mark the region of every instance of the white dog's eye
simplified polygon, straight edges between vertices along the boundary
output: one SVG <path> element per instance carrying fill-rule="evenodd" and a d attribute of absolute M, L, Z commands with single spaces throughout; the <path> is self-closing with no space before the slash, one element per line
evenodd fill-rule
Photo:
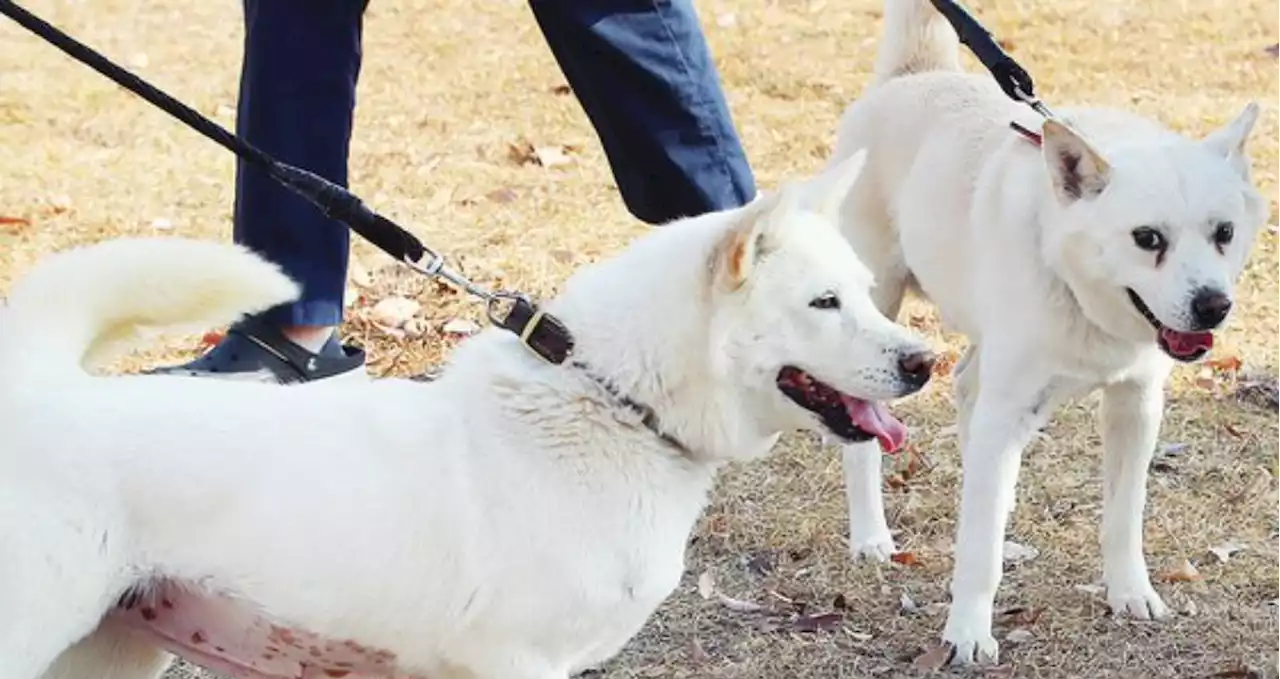
<path fill-rule="evenodd" d="M 1216 226 L 1213 236 L 1213 240 L 1216 245 L 1221 246 L 1229 245 L 1233 238 L 1234 234 L 1234 225 L 1230 222 L 1219 222 Z"/>
<path fill-rule="evenodd" d="M 839 297 L 834 293 L 828 292 L 812 300 L 809 304 L 810 307 L 818 309 L 839 309 L 841 305 Z"/>
<path fill-rule="evenodd" d="M 1132 235 L 1135 245 L 1139 248 L 1146 251 L 1159 252 L 1166 250 L 1168 245 L 1165 236 L 1159 231 L 1153 228 L 1144 226 L 1136 228 L 1132 231 Z"/>

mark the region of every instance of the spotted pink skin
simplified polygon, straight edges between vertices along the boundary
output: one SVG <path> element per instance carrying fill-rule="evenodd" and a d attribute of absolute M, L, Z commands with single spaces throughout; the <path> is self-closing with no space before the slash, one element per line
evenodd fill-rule
<path fill-rule="evenodd" d="M 225 596 L 190 590 L 174 582 L 159 582 L 139 600 L 121 605 L 109 613 L 103 624 L 125 625 L 141 632 L 162 648 L 193 663 L 235 679 L 407 679 L 407 675 L 397 673 L 396 657 L 392 652 L 367 647 L 353 640 L 328 639 L 263 617 L 251 603 Z"/>

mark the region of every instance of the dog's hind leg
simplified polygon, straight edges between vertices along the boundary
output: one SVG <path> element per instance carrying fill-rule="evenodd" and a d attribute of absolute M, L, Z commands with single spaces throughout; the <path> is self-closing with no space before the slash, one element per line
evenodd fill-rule
<path fill-rule="evenodd" d="M 149 642 L 137 632 L 121 625 L 106 621 L 94 631 L 62 653 L 40 679 L 152 679 L 161 676 L 172 660 L 172 656 Z"/>
<path fill-rule="evenodd" d="M 1144 379 L 1122 382 L 1105 387 L 1099 414 L 1100 431 L 1103 441 L 1103 516 L 1101 536 L 1104 579 L 1109 604 L 1113 612 L 1145 619 L 1166 617 L 1169 610 L 1151 584 L 1143 551 L 1143 519 L 1149 463 L 1153 456 L 1164 407 L 1163 380 Z"/>
<path fill-rule="evenodd" d="M 118 548 L 120 543 L 102 522 L 92 520 L 94 506 L 63 495 L 53 505 L 39 482 L 23 486 L 7 487 L 0 491 L 0 625 L 0 679 L 39 679 L 64 651 L 92 632 L 125 586 Z"/>

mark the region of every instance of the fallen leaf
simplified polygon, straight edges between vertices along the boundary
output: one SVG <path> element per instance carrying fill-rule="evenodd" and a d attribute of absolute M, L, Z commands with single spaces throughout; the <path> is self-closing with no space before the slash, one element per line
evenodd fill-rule
<path fill-rule="evenodd" d="M 793 598 L 774 589 L 766 589 L 767 593 L 774 598 L 790 606 L 801 608 L 803 608 L 804 604 L 797 604 L 797 601 Z"/>
<path fill-rule="evenodd" d="M 376 303 L 370 311 L 370 318 L 378 325 L 391 329 L 398 329 L 418 312 L 421 305 L 416 301 L 400 296 L 392 296 L 383 299 Z"/>
<path fill-rule="evenodd" d="M 480 331 L 480 326 L 476 323 L 468 319 L 460 318 L 455 318 L 448 321 L 442 326 L 442 330 L 445 334 L 463 336 L 470 336 Z"/>
<path fill-rule="evenodd" d="M 1178 582 L 1190 582 L 1202 580 L 1203 578 L 1193 564 L 1188 560 L 1184 560 L 1177 568 L 1162 572 L 1156 575 L 1158 580 L 1171 583 Z"/>
<path fill-rule="evenodd" d="M 1005 637 L 1006 640 L 1012 643 L 1025 643 L 1034 639 L 1033 633 L 1025 629 L 1013 629 Z"/>
<path fill-rule="evenodd" d="M 429 326 L 427 319 L 415 317 L 405 321 L 402 327 L 406 337 L 420 337 L 425 334 Z"/>
<path fill-rule="evenodd" d="M 943 642 L 919 656 L 912 661 L 912 666 L 929 671 L 935 671 L 939 670 L 947 664 L 955 651 L 949 643 Z"/>
<path fill-rule="evenodd" d="M 919 560 L 913 552 L 905 551 L 892 553 L 889 559 L 893 562 L 903 566 L 912 567 L 922 565 Z"/>
<path fill-rule="evenodd" d="M 705 600 L 709 600 L 716 592 L 716 587 L 715 578 L 713 572 L 708 569 L 701 573 L 697 581 L 697 590 L 700 596 Z"/>
<path fill-rule="evenodd" d="M 873 638 L 873 634 L 862 632 L 857 632 L 846 627 L 843 631 L 856 641 L 863 642 L 871 640 Z"/>
<path fill-rule="evenodd" d="M 1195 385 L 1203 389 L 1213 389 L 1218 383 L 1214 370 L 1206 365 L 1201 367 L 1193 381 Z"/>
<path fill-rule="evenodd" d="M 508 187 L 504 187 L 489 192 L 484 196 L 488 199 L 493 202 L 502 204 L 509 203 L 519 197 L 516 191 Z"/>
<path fill-rule="evenodd" d="M 940 377 L 950 375 L 960 355 L 956 351 L 950 350 L 946 350 L 937 355 L 932 371 L 933 375 Z"/>
<path fill-rule="evenodd" d="M 534 147 L 530 144 L 526 142 L 512 143 L 508 145 L 508 158 L 519 165 L 531 164 L 537 162 L 534 153 Z"/>
<path fill-rule="evenodd" d="M 1212 358 L 1204 362 L 1206 365 L 1220 372 L 1238 372 L 1241 368 L 1243 364 L 1241 357 L 1231 355 Z"/>
<path fill-rule="evenodd" d="M 701 643 L 697 638 L 691 639 L 690 650 L 690 660 L 695 664 L 704 664 L 711 658 Z"/>
<path fill-rule="evenodd" d="M 561 146 L 543 146 L 534 148 L 533 152 L 533 156 L 541 167 L 548 168 L 570 164 L 572 160 L 565 152 L 565 147 Z"/>
<path fill-rule="evenodd" d="M 807 633 L 831 631 L 839 627 L 844 619 L 844 614 L 836 612 L 798 616 L 791 624 L 791 628 L 796 631 Z"/>
<path fill-rule="evenodd" d="M 721 604 L 732 611 L 740 613 L 754 613 L 764 610 L 764 607 L 759 604 L 734 598 L 723 594 L 718 594 L 717 597 Z"/>
<path fill-rule="evenodd" d="M 64 194 L 56 194 L 49 196 L 47 201 L 50 209 L 53 214 L 61 214 L 69 211 L 72 207 L 72 202 L 70 197 Z"/>
<path fill-rule="evenodd" d="M 764 577 L 773 572 L 776 568 L 776 556 L 773 552 L 767 551 L 763 551 L 754 554 L 747 558 L 744 565 L 747 572 L 756 577 Z"/>
<path fill-rule="evenodd" d="M 7 226 L 14 226 L 21 227 L 30 226 L 31 222 L 24 218 L 18 217 L 0 216 L 0 225 Z"/>
<path fill-rule="evenodd" d="M 788 551 L 788 558 L 793 562 L 803 561 L 812 556 L 813 551 L 811 547 L 802 547 L 794 549 Z"/>
<path fill-rule="evenodd" d="M 1214 555 L 1220 563 L 1226 564 L 1232 555 L 1244 549 L 1244 546 L 1234 542 L 1229 542 L 1212 547 L 1207 550 Z"/>
<path fill-rule="evenodd" d="M 1209 675 L 1213 679 L 1260 679 L 1262 675 L 1256 670 L 1243 665 L 1225 670 Z"/>
<path fill-rule="evenodd" d="M 1003 611 L 999 614 L 999 623 L 1006 626 L 1022 626 L 1035 624 L 1043 613 L 1043 609 L 1031 607 L 1014 607 Z"/>
<path fill-rule="evenodd" d="M 1017 565 L 1034 559 L 1039 556 L 1039 552 L 1036 548 L 1011 541 L 1005 541 L 1003 545 L 1003 559 L 1006 564 Z"/>

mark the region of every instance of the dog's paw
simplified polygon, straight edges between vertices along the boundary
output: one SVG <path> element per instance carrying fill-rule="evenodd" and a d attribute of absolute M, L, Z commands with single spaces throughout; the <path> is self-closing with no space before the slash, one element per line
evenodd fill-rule
<path fill-rule="evenodd" d="M 850 549 L 852 557 L 855 562 L 884 563 L 889 561 L 891 557 L 897 550 L 893 539 L 889 534 L 866 538 L 850 538 Z"/>
<path fill-rule="evenodd" d="M 1108 605 L 1114 615 L 1124 615 L 1141 620 L 1158 620 L 1168 617 L 1170 610 L 1148 581 L 1136 586 L 1108 588 L 1107 595 Z"/>
<path fill-rule="evenodd" d="M 998 644 L 991 632 L 989 625 L 963 625 L 953 624 L 954 618 L 950 618 L 943 634 L 943 642 L 951 648 L 949 664 L 955 666 L 972 666 L 998 663 Z"/>

